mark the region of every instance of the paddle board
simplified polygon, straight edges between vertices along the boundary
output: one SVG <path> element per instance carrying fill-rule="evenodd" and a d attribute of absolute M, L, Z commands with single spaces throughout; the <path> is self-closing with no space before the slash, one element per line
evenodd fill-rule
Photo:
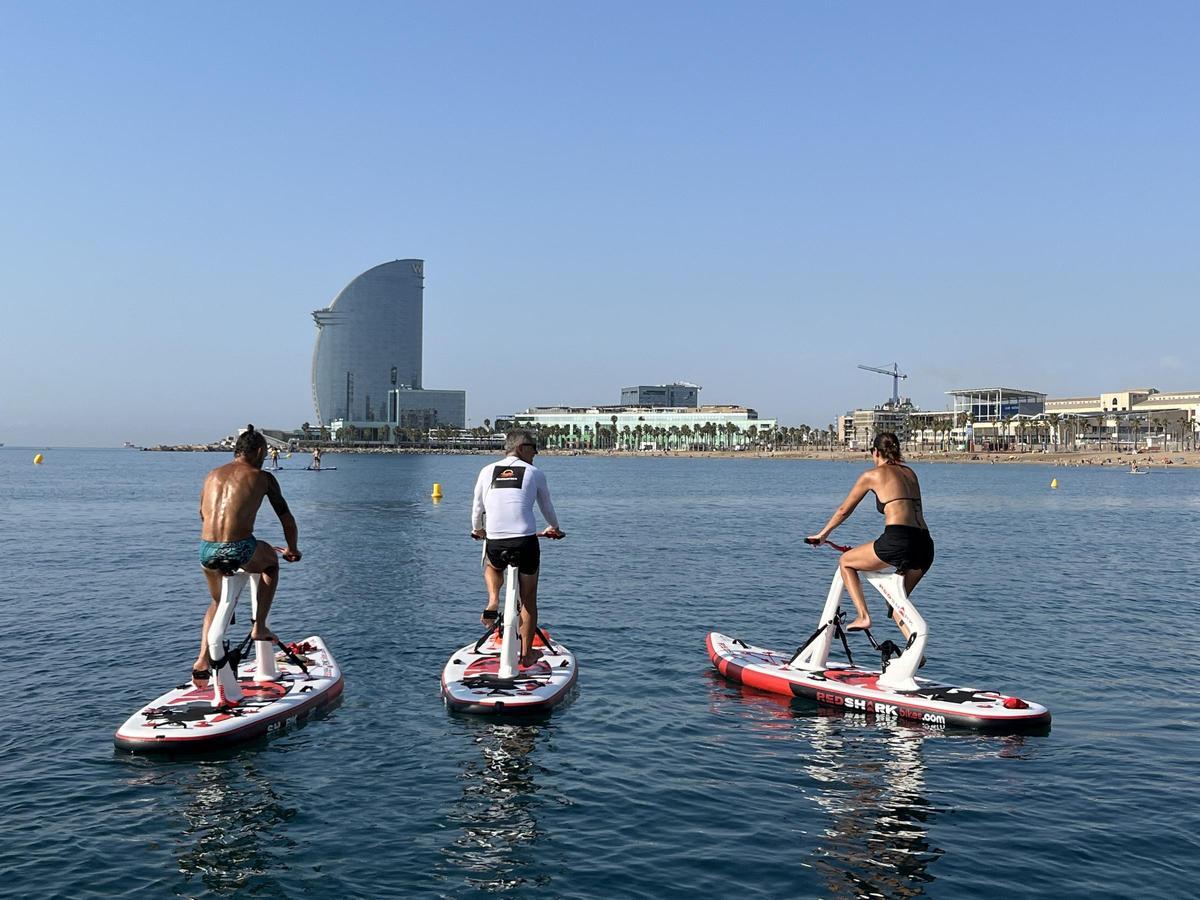
<path fill-rule="evenodd" d="M 234 707 L 218 708 L 212 706 L 213 693 L 212 678 L 205 688 L 196 688 L 190 683 L 178 686 L 152 701 L 129 718 L 115 733 L 114 742 L 118 748 L 138 753 L 178 752 L 211 749 L 251 739 L 283 726 L 288 720 L 303 718 L 333 702 L 343 691 L 343 675 L 321 637 L 313 636 L 288 647 L 307 667 L 307 672 L 281 652 L 276 655 L 277 680 L 255 682 L 256 661 L 244 661 L 238 671 L 238 682 L 244 696 Z"/>
<path fill-rule="evenodd" d="M 548 644 L 541 636 L 535 637 L 534 647 L 542 652 L 541 658 L 530 667 L 517 667 L 513 678 L 502 678 L 498 676 L 502 647 L 501 635 L 496 631 L 480 645 L 468 644 L 452 655 L 442 673 L 442 691 L 445 701 L 450 708 L 461 711 L 486 714 L 528 714 L 548 711 L 565 699 L 576 680 L 578 669 L 574 654 L 547 634 Z"/>
<path fill-rule="evenodd" d="M 882 672 L 832 663 L 820 671 L 805 671 L 788 665 L 794 653 L 761 648 L 714 631 L 707 638 L 708 653 L 713 664 L 722 675 L 730 680 L 762 690 L 791 697 L 807 698 L 821 704 L 871 716 L 877 719 L 915 723 L 936 727 L 956 726 L 992 732 L 1010 732 L 1045 729 L 1052 722 L 1049 710 L 1039 704 L 996 692 L 950 685 L 915 677 L 916 690 L 879 689 L 877 682 Z"/>
<path fill-rule="evenodd" d="M 315 468 L 310 466 L 305 468 L 306 471 L 314 471 L 318 472 L 327 471 L 336 471 L 338 467 L 334 466 L 323 466 L 319 468 Z"/>

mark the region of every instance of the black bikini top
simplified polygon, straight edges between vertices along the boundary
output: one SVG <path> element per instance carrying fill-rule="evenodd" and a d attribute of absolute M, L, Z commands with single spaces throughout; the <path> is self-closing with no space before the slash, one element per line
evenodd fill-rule
<path fill-rule="evenodd" d="M 885 512 L 884 508 L 887 504 L 901 500 L 911 500 L 919 507 L 921 504 L 921 497 L 897 497 L 881 503 L 877 494 L 876 504 L 877 510 L 881 515 Z"/>

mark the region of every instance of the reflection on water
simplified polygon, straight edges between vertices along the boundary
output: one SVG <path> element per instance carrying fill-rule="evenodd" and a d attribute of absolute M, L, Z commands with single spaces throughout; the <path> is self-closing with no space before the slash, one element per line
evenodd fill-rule
<path fill-rule="evenodd" d="M 925 765 L 922 752 L 926 735 L 919 730 L 896 724 L 860 727 L 847 720 L 857 717 L 815 715 L 804 718 L 806 735 L 812 750 L 804 769 L 821 787 L 812 797 L 828 817 L 823 839 L 812 852 L 812 867 L 823 875 L 831 896 L 872 897 L 914 897 L 923 894 L 927 885 L 935 879 L 928 869 L 944 852 L 931 844 L 927 831 L 936 811 L 925 795 Z"/>
<path fill-rule="evenodd" d="M 296 816 L 298 810 L 285 804 L 268 779 L 257 768 L 251 756 L 207 762 L 185 763 L 167 772 L 149 770 L 136 780 L 148 784 L 169 784 L 181 797 L 180 807 L 186 823 L 176 840 L 179 873 L 183 876 L 180 892 L 188 897 L 207 891 L 221 895 L 245 892 L 264 897 L 287 897 L 286 884 L 279 881 L 276 875 L 287 867 L 282 857 L 295 847 L 295 842 L 286 836 L 284 825 Z"/>
<path fill-rule="evenodd" d="M 485 891 L 504 891 L 526 886 L 544 887 L 550 883 L 549 875 L 531 875 L 532 846 L 542 834 L 536 819 L 538 787 L 534 778 L 543 771 L 533 760 L 535 745 L 545 739 L 550 724 L 506 724 L 483 720 L 465 721 L 472 740 L 471 753 L 462 760 L 459 778 L 463 794 L 446 816 L 447 823 L 453 829 L 451 842 L 441 850 L 445 861 L 439 865 L 440 874 L 456 881 L 462 877 L 473 888 Z"/>
<path fill-rule="evenodd" d="M 924 743 L 933 733 L 908 724 L 875 722 L 866 717 L 732 685 L 714 678 L 711 698 L 715 708 L 734 704 L 737 712 L 763 740 L 792 745 L 808 786 L 805 792 L 823 814 L 821 831 L 806 866 L 820 874 L 831 897 L 913 897 L 921 895 L 936 878 L 929 869 L 945 852 L 931 843 L 928 831 L 937 811 L 926 797 Z M 802 821 L 809 817 L 799 808 L 794 815 Z"/>

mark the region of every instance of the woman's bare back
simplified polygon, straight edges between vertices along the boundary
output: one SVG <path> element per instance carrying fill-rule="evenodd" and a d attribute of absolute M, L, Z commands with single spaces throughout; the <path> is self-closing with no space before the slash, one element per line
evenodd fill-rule
<path fill-rule="evenodd" d="M 875 467 L 871 472 L 874 482 L 872 489 L 876 495 L 877 507 L 884 516 L 886 525 L 905 525 L 929 530 L 923 516 L 920 486 L 916 474 L 907 466 L 900 463 L 890 463 Z"/>

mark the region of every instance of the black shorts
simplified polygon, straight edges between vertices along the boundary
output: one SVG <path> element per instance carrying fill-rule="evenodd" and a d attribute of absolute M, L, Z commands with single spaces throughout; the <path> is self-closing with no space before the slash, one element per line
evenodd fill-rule
<path fill-rule="evenodd" d="M 540 565 L 540 549 L 539 540 L 536 534 L 522 537 L 503 539 L 487 539 L 485 551 L 488 562 L 492 567 L 503 571 L 509 565 L 516 566 L 520 574 L 531 575 L 538 572 Z"/>
<path fill-rule="evenodd" d="M 879 559 L 896 567 L 897 571 L 920 570 L 926 573 L 931 566 L 935 555 L 934 544 L 928 531 L 919 527 L 902 525 L 887 525 L 883 534 L 873 543 L 874 552 Z"/>

